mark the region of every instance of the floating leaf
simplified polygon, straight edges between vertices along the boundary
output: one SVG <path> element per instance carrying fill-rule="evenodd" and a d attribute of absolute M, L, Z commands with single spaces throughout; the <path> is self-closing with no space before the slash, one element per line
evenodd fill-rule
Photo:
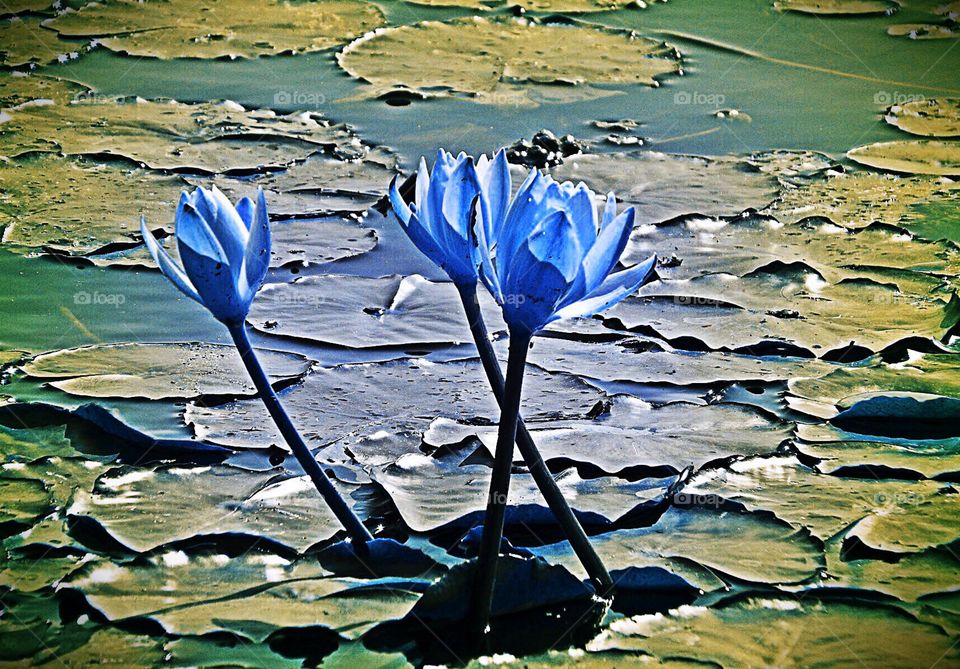
<path fill-rule="evenodd" d="M 851 149 L 846 155 L 852 160 L 871 167 L 903 173 L 960 176 L 960 144 L 934 140 L 899 140 L 895 141 L 875 143 Z"/>
<path fill-rule="evenodd" d="M 189 399 L 205 396 L 236 397 L 255 397 L 257 393 L 235 348 L 231 346 L 196 343 L 190 344 L 138 344 L 131 343 L 87 346 L 39 355 L 21 367 L 28 376 L 46 380 L 49 385 L 67 393 L 88 397 L 116 397 L 157 399 Z M 257 354 L 275 384 L 288 384 L 303 377 L 313 364 L 302 355 L 262 349 Z"/>
<path fill-rule="evenodd" d="M 302 278 L 291 283 L 266 285 L 251 308 L 249 320 L 258 329 L 268 333 L 356 348 L 391 346 L 410 346 L 461 342 L 469 339 L 469 332 L 458 293 L 453 284 L 428 281 L 419 275 L 370 278 L 351 276 L 323 275 Z M 499 329 L 499 309 L 488 296 L 481 296 L 481 302 L 488 326 L 493 330 Z"/>
<path fill-rule="evenodd" d="M 29 462 L 50 456 L 69 456 L 78 454 L 64 434 L 64 426 L 55 426 L 27 429 L 20 429 L 10 428 L 0 425 L 0 452 L 5 462 Z"/>
<path fill-rule="evenodd" d="M 3 7 L 0 11 L 0 16 L 14 15 L 24 13 L 31 13 L 40 12 L 51 9 L 52 0 L 10 0 L 5 2 Z"/>
<path fill-rule="evenodd" d="M 960 136 L 960 99 L 952 98 L 925 98 L 891 106 L 885 117 L 885 121 L 890 124 L 912 134 L 930 137 L 953 137 Z"/>
<path fill-rule="evenodd" d="M 308 442 L 331 443 L 349 434 L 388 436 L 392 432 L 425 430 L 431 420 L 439 416 L 468 420 L 497 418 L 499 410 L 491 395 L 478 360 L 437 364 L 421 360 L 399 360 L 385 363 L 355 364 L 316 370 L 306 377 L 303 384 L 287 392 L 283 398 L 284 405 Z M 241 448 L 266 448 L 272 445 L 283 448 L 283 442 L 259 401 L 249 400 L 212 407 L 189 404 L 183 418 L 202 439 Z M 525 415 L 530 422 L 564 415 L 583 416 L 602 399 L 603 394 L 575 377 L 561 374 L 552 375 L 532 370 L 525 377 L 530 399 L 525 405 Z M 417 393 L 416 411 L 410 411 L 410 392 Z"/>
<path fill-rule="evenodd" d="M 918 40 L 941 39 L 952 39 L 960 37 L 960 32 L 954 30 L 952 26 L 941 24 L 913 23 L 909 24 L 898 24 L 890 25 L 887 29 L 887 34 L 893 36 L 905 36 L 911 39 Z"/>
<path fill-rule="evenodd" d="M 865 227 L 878 222 L 896 226 L 909 215 L 913 206 L 934 202 L 942 202 L 947 206 L 953 207 L 960 197 L 960 184 L 950 180 L 919 176 L 898 176 L 868 172 L 835 174 L 812 182 L 805 186 L 784 191 L 780 200 L 765 210 L 783 223 L 791 223 L 816 217 L 826 217 L 839 226 L 852 229 Z"/>
<path fill-rule="evenodd" d="M 15 527 L 30 523 L 48 512 L 51 507 L 51 499 L 47 488 L 41 480 L 26 478 L 3 476 L 0 480 L 0 497 L 3 501 L 3 505 L 0 509 L 0 535 L 7 535 L 7 527 Z"/>
<path fill-rule="evenodd" d="M 31 64 L 46 64 L 54 62 L 81 45 L 61 41 L 55 33 L 42 27 L 40 19 L 29 17 L 15 17 L 8 20 L 0 20 L 0 64 L 10 68 Z"/>
<path fill-rule="evenodd" d="M 703 583 L 716 585 L 717 574 L 756 583 L 782 583 L 802 581 L 814 575 L 820 564 L 820 552 L 815 542 L 805 533 L 769 515 L 720 511 L 714 508 L 672 507 L 651 527 L 617 531 L 593 537 L 591 541 L 608 568 L 614 570 L 635 566 L 663 566 L 697 585 L 704 577 L 688 567 L 691 562 L 715 573 Z M 577 574 L 583 573 L 568 543 L 529 549 L 550 561 L 562 564 Z"/>
<path fill-rule="evenodd" d="M 932 549 L 904 556 L 895 562 L 872 559 L 842 559 L 843 553 L 840 541 L 826 550 L 828 579 L 824 583 L 824 587 L 839 587 L 869 590 L 886 593 L 906 602 L 914 602 L 918 599 L 933 594 L 956 590 L 955 574 L 960 567 L 960 561 L 950 549 Z"/>
<path fill-rule="evenodd" d="M 679 62 L 674 51 L 661 42 L 620 32 L 575 25 L 544 25 L 523 21 L 470 18 L 443 23 L 432 21 L 380 30 L 350 43 L 337 57 L 340 66 L 351 75 L 372 84 L 374 95 L 400 90 L 413 91 L 421 95 L 466 95 L 479 102 L 498 104 L 532 104 L 535 92 L 526 82 L 539 88 L 544 84 L 635 84 L 658 85 L 657 78 L 678 71 Z"/>
<path fill-rule="evenodd" d="M 225 665 L 239 669 L 300 669 L 303 665 L 303 658 L 287 658 L 274 651 L 266 643 L 256 644 L 242 638 L 212 638 L 184 636 L 165 643 L 164 648 L 168 654 L 168 666 L 195 669 L 210 669 L 222 667 Z"/>
<path fill-rule="evenodd" d="M 33 666 L 53 665 L 70 669 L 84 669 L 107 662 L 116 667 L 130 668 L 163 665 L 166 655 L 159 641 L 149 636 L 132 634 L 109 628 L 88 629 L 84 638 L 57 648 L 56 643 L 53 648 L 46 646 L 34 657 Z"/>
<path fill-rule="evenodd" d="M 735 502 L 752 511 L 770 511 L 779 518 L 796 526 L 806 528 L 814 536 L 825 541 L 846 530 L 853 524 L 870 523 L 869 519 L 878 519 L 882 525 L 890 514 L 913 514 L 925 499 L 936 495 L 940 484 L 925 482 L 843 478 L 818 474 L 789 457 L 749 459 L 734 463 L 724 470 L 719 468 L 697 473 L 678 496 L 685 496 L 692 501 L 711 500 L 718 504 L 721 500 Z M 927 518 L 915 514 L 916 532 L 922 535 L 925 531 L 923 525 Z"/>
<path fill-rule="evenodd" d="M 222 0 L 158 0 L 142 3 L 131 0 L 109 0 L 62 14 L 44 24 L 66 37 L 96 36 L 103 47 L 126 54 L 166 59 L 177 58 L 194 58 L 253 57 L 294 52 L 307 52 L 325 50 L 377 27 L 383 23 L 382 13 L 373 5 L 365 2 L 347 2 L 339 0 L 294 4 L 271 1 L 268 5 L 252 0 L 226 2 Z"/>
<path fill-rule="evenodd" d="M 780 343 L 792 354 L 822 354 L 854 344 L 878 351 L 905 337 L 918 335 L 940 337 L 950 328 L 944 325 L 947 303 L 939 299 L 901 292 L 896 285 L 856 279 L 829 284 L 816 272 L 804 265 L 773 264 L 742 277 L 714 273 L 685 281 L 666 281 L 650 284 L 640 291 L 647 297 L 629 298 L 604 314 L 631 330 L 642 326 L 653 329 L 669 341 L 690 338 L 702 342 L 711 349 L 727 348 L 744 353 L 760 353 L 752 347 L 762 341 Z M 932 280 L 927 285 L 931 291 L 939 282 Z"/>
<path fill-rule="evenodd" d="M 655 409 L 643 401 L 617 397 L 607 413 L 592 421 L 580 420 L 552 421 L 543 427 L 532 425 L 532 435 L 545 459 L 556 466 L 584 465 L 591 474 L 627 475 L 630 470 L 664 470 L 678 473 L 691 464 L 698 469 L 708 463 L 739 456 L 774 452 L 780 444 L 789 438 L 792 426 L 774 423 L 748 407 L 729 405 L 711 405 L 696 407 L 678 401 Z M 435 446 L 456 444 L 472 436 L 478 438 L 493 453 L 497 439 L 496 427 L 486 428 L 454 424 L 447 419 L 437 419 L 423 437 L 424 443 Z"/>
<path fill-rule="evenodd" d="M 154 471 L 124 466 L 110 470 L 100 477 L 92 494 L 81 494 L 69 511 L 74 518 L 90 518 L 101 526 L 125 549 L 137 552 L 147 552 L 163 545 L 203 537 L 238 534 L 255 537 L 262 545 L 304 551 L 314 544 L 333 537 L 341 528 L 307 477 L 282 477 L 283 470 L 279 469 L 257 472 L 226 466 L 188 468 L 173 466 L 161 467 Z"/>
<path fill-rule="evenodd" d="M 890 14 L 900 8 L 897 3 L 884 0 L 779 0 L 774 3 L 774 9 L 781 11 L 789 11 L 819 15 L 851 15 Z"/>
<path fill-rule="evenodd" d="M 726 669 L 782 665 L 785 657 L 790 666 L 802 667 L 825 666 L 854 669 L 869 666 L 905 669 L 958 661 L 957 651 L 951 647 L 951 639 L 935 626 L 921 623 L 903 612 L 888 607 L 834 603 L 802 602 L 788 599 L 755 599 L 722 608 L 684 607 L 670 615 L 639 616 L 614 622 L 587 649 L 591 651 L 615 650 L 641 652 L 655 657 L 685 659 L 707 663 Z"/>
<path fill-rule="evenodd" d="M 51 155 L 38 155 L 18 161 L 0 164 L 0 172 L 4 179 L 4 191 L 0 197 L 0 224 L 3 228 L 2 241 L 15 250 L 19 247 L 51 249 L 60 253 L 79 255 L 93 252 L 111 244 L 135 245 L 139 237 L 139 214 L 144 215 L 152 227 L 172 226 L 172 213 L 185 184 L 180 178 L 159 175 L 141 170 L 61 158 Z"/>
<path fill-rule="evenodd" d="M 636 207 L 638 224 L 644 225 L 666 221 L 688 214 L 699 214 L 707 216 L 736 215 L 749 208 L 761 209 L 776 198 L 780 188 L 774 178 L 737 159 L 721 157 L 680 156 L 649 151 L 572 156 L 550 172 L 558 180 L 583 181 L 599 193 L 615 192 L 619 200 Z"/>

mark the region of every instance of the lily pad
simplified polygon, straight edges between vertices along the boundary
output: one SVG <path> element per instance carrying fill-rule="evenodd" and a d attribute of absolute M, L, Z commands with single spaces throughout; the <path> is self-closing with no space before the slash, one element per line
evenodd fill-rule
<path fill-rule="evenodd" d="M 835 542 L 826 550 L 828 579 L 824 585 L 882 592 L 909 603 L 932 594 L 955 591 L 956 583 L 954 575 L 960 567 L 960 560 L 948 549 L 932 549 L 904 556 L 895 562 L 872 559 L 858 559 L 844 560 L 840 542 Z"/>
<path fill-rule="evenodd" d="M 960 184 L 950 180 L 919 176 L 899 176 L 860 171 L 852 173 L 830 175 L 801 187 L 784 190 L 780 200 L 764 211 L 786 224 L 817 217 L 827 218 L 839 226 L 851 229 L 862 228 L 878 222 L 896 226 L 911 213 L 912 207 L 933 202 L 942 202 L 951 207 L 960 197 Z"/>
<path fill-rule="evenodd" d="M 255 397 L 257 393 L 235 348 L 231 346 L 196 343 L 190 344 L 139 344 L 130 343 L 86 346 L 39 355 L 21 367 L 29 377 L 46 380 L 49 385 L 70 394 L 98 398 L 113 397 L 157 399 L 191 399 L 204 396 L 227 397 Z M 311 361 L 298 354 L 261 349 L 257 354 L 273 383 L 286 385 L 303 378 L 310 369 Z"/>
<path fill-rule="evenodd" d="M 30 73 L 16 71 L 0 74 L 0 108 L 6 110 L 13 109 L 26 103 L 31 104 L 68 104 L 78 96 L 90 94 L 90 89 L 77 83 L 66 81 L 53 77 Z"/>
<path fill-rule="evenodd" d="M 920 481 L 896 481 L 843 478 L 817 474 L 791 457 L 749 459 L 734 463 L 725 469 L 714 469 L 697 473 L 679 495 L 686 495 L 692 500 L 732 501 L 752 511 L 768 511 L 792 525 L 805 528 L 814 536 L 824 541 L 846 531 L 852 526 L 877 523 L 882 527 L 887 526 L 888 518 L 902 513 L 915 523 L 914 535 L 923 536 L 934 530 L 927 524 L 936 520 L 934 515 L 918 512 L 925 500 L 939 496 L 940 484 Z"/>
<path fill-rule="evenodd" d="M 400 90 L 412 91 L 424 96 L 449 95 L 467 96 L 479 102 L 497 104 L 534 104 L 534 93 L 529 85 L 572 84 L 642 84 L 657 86 L 657 78 L 679 71 L 679 58 L 673 49 L 658 41 L 621 32 L 576 25 L 546 25 L 525 21 L 470 18 L 445 22 L 431 21 L 379 30 L 351 43 L 337 57 L 340 66 L 350 74 L 371 84 L 374 96 Z"/>
<path fill-rule="evenodd" d="M 776 263 L 743 277 L 714 273 L 685 281 L 666 281 L 650 284 L 641 290 L 641 297 L 629 298 L 604 314 L 630 329 L 642 326 L 653 329 L 669 341 L 684 337 L 698 340 L 711 349 L 729 349 L 745 353 L 753 352 L 752 347 L 762 341 L 777 342 L 819 355 L 848 346 L 851 342 L 876 352 L 905 337 L 917 335 L 940 337 L 949 329 L 945 300 L 901 292 L 895 284 L 884 284 L 866 280 L 843 280 L 829 285 L 818 273 L 803 265 L 780 265 Z M 931 290 L 938 283 L 932 280 L 928 285 Z"/>
<path fill-rule="evenodd" d="M 128 668 L 151 666 L 157 666 L 163 663 L 166 655 L 160 642 L 149 636 L 123 632 L 110 628 L 90 628 L 82 640 L 76 640 L 61 647 L 51 648 L 47 646 L 34 657 L 33 666 L 54 665 L 68 669 L 83 669 L 103 663 L 106 657 L 113 666 Z"/>
<path fill-rule="evenodd" d="M 9 67 L 17 67 L 25 65 L 40 65 L 55 62 L 61 57 L 67 57 L 67 53 L 83 46 L 66 42 L 59 39 L 56 33 L 46 29 L 41 24 L 41 20 L 33 17 L 15 17 L 7 20 L 0 20 L 0 64 Z"/>
<path fill-rule="evenodd" d="M 0 425 L 0 451 L 5 462 L 31 462 L 47 456 L 68 456 L 77 454 L 70 441 L 64 436 L 65 426 L 54 426 L 41 428 L 23 429 L 10 428 Z"/>
<path fill-rule="evenodd" d="M 181 179 L 140 170 L 57 157 L 48 154 L 0 164 L 4 180 L 4 192 L 0 197 L 0 225 L 3 229 L 2 241 L 13 250 L 47 249 L 70 255 L 81 255 L 94 252 L 110 244 L 137 244 L 139 236 L 139 215 L 143 214 L 152 226 L 171 226 L 171 214 L 185 185 Z M 98 202 L 92 210 L 89 202 Z"/>
<path fill-rule="evenodd" d="M 635 207 L 640 231 L 646 230 L 646 224 L 663 222 L 688 214 L 711 216 L 736 215 L 749 208 L 763 209 L 778 196 L 779 186 L 775 178 L 738 159 L 721 157 L 680 156 L 649 151 L 631 153 L 591 154 L 572 156 L 550 172 L 557 180 L 583 181 L 598 193 L 616 192 L 617 199 Z"/>
<path fill-rule="evenodd" d="M 960 144 L 934 140 L 899 140 L 895 141 L 876 143 L 851 149 L 846 155 L 851 159 L 861 164 L 880 169 L 911 174 L 920 174 L 960 176 Z"/>
<path fill-rule="evenodd" d="M 893 36 L 904 36 L 916 40 L 943 39 L 954 39 L 960 37 L 960 31 L 955 30 L 952 26 L 944 24 L 916 23 L 898 24 L 890 25 L 887 29 L 887 34 Z"/>
<path fill-rule="evenodd" d="M 850 669 L 874 666 L 902 669 L 957 662 L 958 656 L 950 638 L 934 625 L 919 623 L 909 615 L 889 607 L 835 603 L 801 602 L 791 598 L 779 599 L 754 599 L 724 608 L 684 607 L 669 616 L 649 615 L 616 621 L 587 647 L 591 651 L 612 650 L 642 652 L 656 657 L 685 659 L 707 663 L 724 669 L 782 665 L 800 667 L 827 666 Z"/>
<path fill-rule="evenodd" d="M 248 317 L 253 326 L 265 333 L 305 339 L 354 348 L 455 343 L 471 340 L 459 296 L 453 284 L 432 282 L 418 275 L 371 278 L 351 276 L 323 275 L 302 278 L 290 283 L 266 285 L 261 291 Z M 486 322 L 491 330 L 500 329 L 499 309 L 488 296 L 480 296 Z"/>
<path fill-rule="evenodd" d="M 43 481 L 37 479 L 2 476 L 0 480 L 0 497 L 3 501 L 3 506 L 0 510 L 0 534 L 7 534 L 6 529 L 11 526 L 15 527 L 28 524 L 44 515 L 51 510 L 51 499 L 48 490 Z"/>
<path fill-rule="evenodd" d="M 505 0 L 506 5 L 528 11 L 559 13 L 583 13 L 616 10 L 626 8 L 640 8 L 646 5 L 636 0 Z M 429 6 L 450 7 L 461 7 L 478 10 L 498 9 L 504 0 L 407 0 L 413 4 Z"/>
<path fill-rule="evenodd" d="M 884 0 L 779 0 L 774 3 L 774 9 L 781 11 L 790 11 L 808 14 L 821 15 L 855 15 L 890 14 L 899 8 L 898 4 Z"/>
<path fill-rule="evenodd" d="M 286 4 L 273 0 L 266 5 L 255 0 L 225 2 L 221 0 L 165 0 L 143 4 L 132 0 L 109 0 L 108 2 L 91 4 L 62 14 L 44 24 L 65 37 L 96 37 L 105 48 L 127 54 L 165 59 L 178 58 L 248 58 L 294 52 L 309 52 L 327 49 L 382 25 L 383 15 L 372 3 L 335 0 L 309 3 Z"/>
<path fill-rule="evenodd" d="M 638 399 L 616 397 L 607 413 L 592 421 L 580 420 L 552 421 L 543 427 L 532 425 L 531 433 L 545 460 L 556 465 L 583 465 L 593 474 L 625 475 L 631 470 L 666 470 L 678 473 L 690 465 L 699 468 L 709 463 L 738 456 L 771 453 L 791 435 L 792 426 L 771 421 L 748 407 L 719 404 L 694 408 L 684 403 L 672 403 L 656 409 Z M 425 444 L 436 446 L 457 444 L 471 437 L 477 438 L 493 453 L 497 439 L 496 429 L 456 424 L 448 419 L 437 419 L 423 436 Z"/>
<path fill-rule="evenodd" d="M 960 136 L 960 99 L 952 98 L 930 98 L 907 102 L 901 105 L 896 105 L 890 108 L 885 117 L 886 122 L 900 129 L 912 134 L 930 137 L 955 137 Z"/>
<path fill-rule="evenodd" d="M 93 492 L 79 495 L 69 511 L 73 518 L 89 518 L 103 528 L 125 551 L 146 552 L 165 545 L 201 537 L 241 535 L 255 538 L 261 545 L 302 552 L 318 542 L 332 538 L 341 528 L 307 477 L 291 477 L 281 469 L 256 472 L 229 466 L 191 467 L 164 466 L 154 471 L 124 466 L 110 470 L 99 478 Z"/>
<path fill-rule="evenodd" d="M 168 655 L 169 666 L 181 668 L 200 669 L 212 669 L 227 666 L 239 669 L 300 669 L 303 665 L 303 658 L 287 658 L 271 649 L 267 643 L 255 644 L 243 638 L 210 638 L 186 636 L 166 643 L 164 649 Z"/>
<path fill-rule="evenodd" d="M 608 568 L 614 570 L 637 566 L 663 566 L 696 585 L 704 576 L 688 575 L 690 563 L 713 572 L 713 583 L 723 575 L 755 583 L 787 583 L 804 581 L 815 574 L 821 563 L 820 551 L 815 541 L 807 534 L 769 515 L 720 511 L 716 508 L 688 506 L 671 508 L 651 527 L 617 531 L 593 537 L 591 542 Z M 551 562 L 562 564 L 576 574 L 584 573 L 568 544 L 564 543 L 529 549 Z"/>
<path fill-rule="evenodd" d="M 309 442 L 324 444 L 335 442 L 349 434 L 388 435 L 393 432 L 411 431 L 418 433 L 426 429 L 430 421 L 440 416 L 456 419 L 490 421 L 500 414 L 489 390 L 479 360 L 438 364 L 420 360 L 399 360 L 385 363 L 354 364 L 316 370 L 306 377 L 303 384 L 289 390 L 283 398 L 284 406 Z M 183 418 L 202 439 L 239 448 L 283 447 L 283 441 L 258 400 L 246 400 L 212 407 L 189 404 Z M 524 380 L 530 399 L 524 405 L 525 417 L 532 422 L 564 416 L 584 416 L 604 397 L 601 392 L 572 376 L 531 371 Z M 411 411 L 410 392 L 416 392 L 416 410 Z"/>
<path fill-rule="evenodd" d="M 40 12 L 51 9 L 52 0 L 9 0 L 0 11 L 0 16 L 14 15 L 25 13 L 33 13 Z"/>

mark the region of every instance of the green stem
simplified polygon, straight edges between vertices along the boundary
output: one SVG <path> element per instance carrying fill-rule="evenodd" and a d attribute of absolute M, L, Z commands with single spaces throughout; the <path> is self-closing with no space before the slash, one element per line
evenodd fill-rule
<path fill-rule="evenodd" d="M 598 593 L 604 596 L 613 593 L 614 583 L 605 566 L 591 544 L 587 535 L 563 495 L 543 459 L 522 419 L 518 417 L 516 432 L 516 444 L 534 480 L 576 554 L 590 577 L 598 587 Z M 488 335 L 479 305 L 475 284 L 458 286 L 465 313 L 489 383 L 498 402 L 502 404 L 505 386 L 503 373 Z"/>
<path fill-rule="evenodd" d="M 523 377 L 530 334 L 511 331 L 506 379 L 501 405 L 497 443 L 479 553 L 477 570 L 478 576 L 474 614 L 478 641 L 485 639 L 492 607 L 498 558 L 503 534 L 505 511 L 508 497 L 514 445 L 519 414 Z"/>
<path fill-rule="evenodd" d="M 245 323 L 235 325 L 228 325 L 230 333 L 260 397 L 294 455 L 306 474 L 310 477 L 323 499 L 350 536 L 357 551 L 366 551 L 367 542 L 372 541 L 372 536 L 340 495 L 310 451 L 288 416 L 261 365 L 250 343 Z"/>

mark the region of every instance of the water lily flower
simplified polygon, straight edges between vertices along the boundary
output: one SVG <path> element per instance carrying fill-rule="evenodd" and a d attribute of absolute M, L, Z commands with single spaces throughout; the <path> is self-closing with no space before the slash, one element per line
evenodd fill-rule
<path fill-rule="evenodd" d="M 477 285 L 484 250 L 477 237 L 487 240 L 496 239 L 505 216 L 511 192 L 511 180 L 506 156 L 503 149 L 490 160 L 484 154 L 476 161 L 462 152 L 456 157 L 440 149 L 431 174 L 425 160 L 421 158 L 417 177 L 414 203 L 407 204 L 400 193 L 395 178 L 390 187 L 390 199 L 392 206 L 406 233 L 419 250 L 447 273 L 453 282 L 459 286 Z"/>
<path fill-rule="evenodd" d="M 583 184 L 559 183 L 533 169 L 513 199 L 495 242 L 495 254 L 484 253 L 480 276 L 501 307 L 511 337 L 495 455 L 478 561 L 475 632 L 482 637 L 488 628 L 508 494 L 514 446 L 519 420 L 522 384 L 528 347 L 534 334 L 556 319 L 595 314 L 630 295 L 654 274 L 655 256 L 627 269 L 614 272 L 633 227 L 636 213 L 631 207 L 618 215 L 614 194 L 608 194 L 601 218 L 594 204 L 594 193 Z"/>
<path fill-rule="evenodd" d="M 268 271 L 270 259 L 271 237 L 267 207 L 262 190 L 258 190 L 256 204 L 250 198 L 241 198 L 235 207 L 215 186 L 208 190 L 200 186 L 192 193 L 183 193 L 176 212 L 175 235 L 182 265 L 178 265 L 148 230 L 145 219 L 141 216 L 141 232 L 146 245 L 159 268 L 181 292 L 206 307 L 215 318 L 226 325 L 260 397 L 294 455 L 333 513 L 347 530 L 358 550 L 365 551 L 374 540 L 338 492 L 312 454 L 283 407 L 251 344 L 245 322 L 250 306 Z"/>
<path fill-rule="evenodd" d="M 145 220 L 141 217 L 141 231 L 148 250 L 161 270 L 181 292 L 206 307 L 215 318 L 228 325 L 243 322 L 269 267 L 271 238 L 266 204 L 262 190 L 258 191 L 256 204 L 249 198 L 241 198 L 235 207 L 215 185 L 209 191 L 201 186 L 190 193 L 183 192 L 177 209 L 175 238 L 182 265 L 178 265 L 147 229 Z"/>
<path fill-rule="evenodd" d="M 559 183 L 533 169 L 514 198 L 496 242 L 496 258 L 487 255 L 482 274 L 484 282 L 502 308 L 505 321 L 512 330 L 521 330 L 533 334 L 555 320 L 598 313 L 635 292 L 652 274 L 656 258 L 652 257 L 630 268 L 614 272 L 634 224 L 636 211 L 631 207 L 617 215 L 616 199 L 612 193 L 608 194 L 602 217 L 598 217 L 593 193 L 585 184 Z"/>
<path fill-rule="evenodd" d="M 462 153 L 456 157 L 440 149 L 431 174 L 424 159 L 420 161 L 413 203 L 405 202 L 395 179 L 389 188 L 392 207 L 404 230 L 417 248 L 447 273 L 459 292 L 464 311 L 489 383 L 498 401 L 503 397 L 505 379 L 481 314 L 477 294 L 480 266 L 489 262 L 489 257 L 503 226 L 509 207 L 511 191 L 511 177 L 505 153 L 502 149 L 490 160 L 484 154 L 476 160 Z M 613 581 L 551 474 L 523 422 L 519 420 L 516 435 L 517 445 L 535 481 L 587 572 L 603 592 L 611 591 Z"/>

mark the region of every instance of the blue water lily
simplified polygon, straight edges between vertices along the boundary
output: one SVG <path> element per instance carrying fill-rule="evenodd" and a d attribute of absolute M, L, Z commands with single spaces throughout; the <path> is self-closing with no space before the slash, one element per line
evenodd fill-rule
<path fill-rule="evenodd" d="M 262 190 L 258 191 L 256 203 L 249 198 L 241 198 L 235 207 L 215 185 L 209 190 L 200 186 L 191 193 L 183 192 L 176 213 L 175 239 L 182 265 L 178 265 L 147 229 L 145 220 L 141 217 L 141 231 L 148 250 L 161 270 L 183 293 L 206 307 L 215 318 L 228 325 L 243 322 L 269 267 L 271 240 L 267 209 Z"/>
<path fill-rule="evenodd" d="M 534 169 L 530 173 L 513 200 L 495 242 L 495 257 L 485 253 L 482 274 L 484 282 L 503 309 L 504 319 L 510 327 L 534 333 L 555 320 L 598 313 L 635 292 L 652 274 L 656 259 L 652 257 L 632 267 L 614 272 L 634 224 L 635 211 L 631 206 L 618 215 L 615 195 L 608 194 L 602 216 L 598 217 L 593 192 L 584 184 L 560 183 Z"/>
<path fill-rule="evenodd" d="M 377 543 L 331 482 L 290 419 L 260 362 L 250 341 L 245 320 L 252 302 L 268 271 L 271 247 L 271 235 L 267 207 L 262 190 L 258 190 L 256 202 L 244 197 L 235 206 L 214 186 L 209 190 L 199 186 L 193 193 L 183 193 L 176 212 L 175 238 L 182 265 L 178 265 L 147 229 L 145 220 L 141 217 L 141 231 L 146 245 L 160 269 L 180 291 L 204 306 L 227 327 L 259 396 L 297 460 L 331 510 L 348 532 L 352 541 L 349 551 L 369 555 L 371 547 L 386 550 Z"/>
<path fill-rule="evenodd" d="M 472 156 L 461 153 L 456 157 L 440 149 L 431 173 L 422 157 L 417 176 L 414 202 L 407 204 L 401 195 L 395 178 L 390 188 L 390 199 L 393 209 L 407 234 L 420 251 L 446 272 L 457 286 L 477 284 L 479 276 L 478 270 L 486 249 L 498 235 L 507 211 L 511 190 L 511 180 L 505 152 L 501 150 L 492 159 L 482 156 L 475 162 Z"/>

